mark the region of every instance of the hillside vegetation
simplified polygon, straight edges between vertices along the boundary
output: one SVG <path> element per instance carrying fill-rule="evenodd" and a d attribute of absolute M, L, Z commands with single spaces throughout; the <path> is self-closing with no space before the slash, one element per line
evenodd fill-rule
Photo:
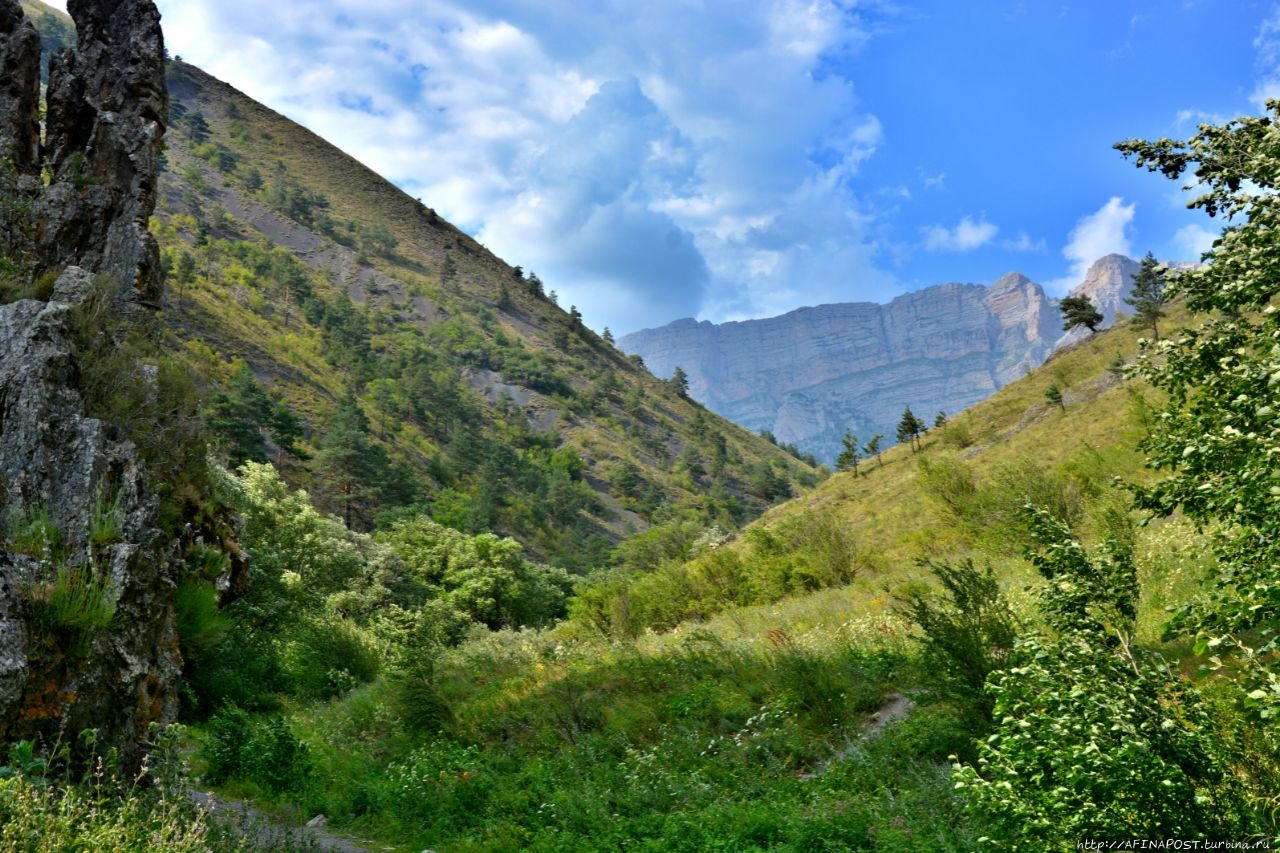
<path fill-rule="evenodd" d="M 192 364 L 220 389 L 210 401 L 210 422 L 229 463 L 270 460 L 350 525 L 365 529 L 403 507 L 472 534 L 494 530 L 514 536 L 535 556 L 578 571 L 607 561 L 612 543 L 657 521 L 688 517 L 734 527 L 817 476 L 811 466 L 701 408 L 670 383 L 657 380 L 584 325 L 576 309 L 563 310 L 537 275 L 507 265 L 433 212 L 317 137 L 187 64 L 173 62 L 170 73 L 172 121 L 156 225 L 170 279 L 165 316 Z"/>
<path fill-rule="evenodd" d="M 1280 593 L 1274 457 L 1280 451 L 1275 156 L 1280 109 L 1178 141 L 1124 143 L 1140 166 L 1201 181 L 1200 208 L 1232 218 L 1210 264 L 1172 278 L 1158 342 L 1135 320 L 1087 337 L 974 408 L 822 482 L 804 461 L 707 413 L 559 309 L 546 288 L 318 139 L 188 65 L 172 65 L 173 117 L 157 232 L 169 272 L 166 347 L 206 383 L 209 512 L 237 514 L 236 540 L 190 542 L 173 610 L 184 672 L 181 728 L 154 732 L 155 785 L 130 785 L 112 775 L 111 751 L 76 785 L 59 775 L 61 745 L 10 744 L 0 775 L 0 831 L 36 847 L 72 846 L 91 836 L 104 849 L 194 849 L 217 828 L 182 804 L 184 779 L 373 839 L 376 849 L 461 851 L 1074 850 L 1081 840 L 1274 838 L 1280 827 L 1280 684 L 1274 639 Z M 744 523 L 803 482 L 813 489 Z M 219 589 L 233 558 L 246 575 Z"/>

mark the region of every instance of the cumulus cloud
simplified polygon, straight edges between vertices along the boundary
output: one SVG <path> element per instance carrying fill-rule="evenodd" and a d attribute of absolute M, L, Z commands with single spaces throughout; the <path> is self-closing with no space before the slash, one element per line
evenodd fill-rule
<path fill-rule="evenodd" d="M 1176 260 L 1200 260 L 1203 254 L 1211 250 L 1214 240 L 1220 235 L 1199 225 L 1191 224 L 1179 228 L 1174 236 L 1173 243 L 1179 254 Z"/>
<path fill-rule="evenodd" d="M 991 242 L 998 233 L 998 227 L 988 221 L 983 217 L 975 221 L 971 216 L 964 216 L 958 224 L 953 228 L 936 225 L 924 229 L 924 248 L 929 251 L 948 251 L 961 252 L 975 250 Z"/>
<path fill-rule="evenodd" d="M 534 270 L 592 325 L 620 332 L 682 316 L 759 316 L 828 298 L 852 298 L 854 282 L 879 289 L 874 299 L 892 292 L 892 281 L 876 269 L 874 236 L 852 190 L 855 177 L 885 139 L 881 122 L 858 103 L 852 82 L 837 71 L 869 38 L 860 7 L 842 0 L 766 0 L 748 5 L 604 0 L 555 14 L 515 0 L 312 0 L 304 6 L 229 0 L 159 0 L 171 50 L 312 128 L 427 203 L 511 262 Z"/>
<path fill-rule="evenodd" d="M 1132 250 L 1128 233 L 1135 214 L 1136 204 L 1126 205 L 1121 197 L 1111 197 L 1099 210 L 1080 219 L 1070 234 L 1061 254 L 1071 262 L 1069 272 L 1063 277 L 1046 284 L 1046 291 L 1056 295 L 1063 294 L 1082 281 L 1090 266 L 1101 257 L 1113 253 L 1132 255 Z"/>

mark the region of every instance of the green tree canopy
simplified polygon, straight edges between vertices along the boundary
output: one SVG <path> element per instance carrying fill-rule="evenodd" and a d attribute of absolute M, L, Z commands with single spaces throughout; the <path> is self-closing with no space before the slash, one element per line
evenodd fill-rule
<path fill-rule="evenodd" d="M 860 459 L 858 437 L 847 428 L 842 439 L 843 448 L 837 458 L 836 463 L 838 471 L 852 471 L 856 477 L 858 470 L 858 463 Z"/>
<path fill-rule="evenodd" d="M 1151 488 L 1137 490 L 1140 506 L 1163 516 L 1180 510 L 1213 533 L 1217 571 L 1212 594 L 1185 607 L 1174 626 L 1197 642 L 1198 650 L 1215 649 L 1220 659 L 1233 652 L 1239 663 L 1242 703 L 1261 719 L 1272 721 L 1280 714 L 1280 666 L 1276 616 L 1280 609 L 1280 519 L 1275 459 L 1280 458 L 1280 419 L 1277 415 L 1276 389 L 1280 386 L 1280 315 L 1273 303 L 1280 290 L 1280 260 L 1275 239 L 1280 223 L 1280 102 L 1268 101 L 1266 116 L 1236 119 L 1219 126 L 1203 125 L 1190 140 L 1129 140 L 1116 147 L 1138 164 L 1173 179 L 1184 179 L 1199 193 L 1188 205 L 1229 222 L 1201 267 L 1169 275 L 1169 296 L 1184 296 L 1189 309 L 1207 317 L 1197 328 L 1185 330 L 1175 339 L 1148 343 L 1139 359 L 1140 374 L 1168 395 L 1168 401 L 1145 444 L 1150 464 L 1168 474 Z M 1274 746 L 1280 743 L 1273 721 L 1263 728 Z"/>
<path fill-rule="evenodd" d="M 1155 339 L 1159 339 L 1158 321 L 1164 316 L 1164 309 L 1167 299 L 1166 293 L 1165 268 L 1160 265 L 1152 253 L 1148 252 L 1141 263 L 1141 268 L 1134 278 L 1132 294 L 1123 300 L 1135 309 L 1135 320 L 1142 325 L 1150 326 Z"/>
<path fill-rule="evenodd" d="M 1063 317 L 1063 330 L 1068 331 L 1079 326 L 1085 326 L 1092 333 L 1096 333 L 1104 318 L 1087 295 L 1065 297 L 1061 302 L 1059 307 Z"/>

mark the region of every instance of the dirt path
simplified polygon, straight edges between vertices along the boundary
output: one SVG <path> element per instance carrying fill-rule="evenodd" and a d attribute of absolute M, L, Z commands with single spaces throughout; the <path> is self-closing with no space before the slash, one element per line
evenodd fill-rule
<path fill-rule="evenodd" d="M 848 741 L 828 759 L 814 766 L 813 769 L 800 775 L 801 780 L 811 780 L 824 774 L 831 766 L 847 759 L 862 742 L 877 735 L 886 727 L 906 717 L 910 712 L 914 705 L 910 697 L 898 692 L 893 692 L 887 696 L 885 702 L 860 725 L 860 737 Z"/>
<path fill-rule="evenodd" d="M 328 831 L 320 819 L 305 826 L 292 826 L 244 802 L 217 798 L 206 792 L 192 790 L 190 797 L 214 819 L 231 827 L 238 833 L 254 839 L 261 848 L 271 850 L 304 850 L 322 853 L 383 853 L 397 848 L 366 846 Z"/>

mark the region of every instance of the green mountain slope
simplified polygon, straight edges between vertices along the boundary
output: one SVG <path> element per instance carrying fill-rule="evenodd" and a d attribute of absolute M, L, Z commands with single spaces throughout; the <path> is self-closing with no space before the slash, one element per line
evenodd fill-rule
<path fill-rule="evenodd" d="M 810 466 L 703 409 L 586 328 L 575 311 L 561 309 L 537 278 L 508 265 L 424 206 L 318 137 L 191 66 L 175 61 L 170 70 L 172 120 L 155 224 L 169 276 L 166 318 L 195 364 L 224 389 L 210 416 L 232 461 L 268 457 L 356 527 L 397 505 L 426 506 L 436 519 L 472 533 L 494 529 L 517 537 L 538 556 L 575 568 L 601 563 L 609 546 L 624 535 L 685 512 L 732 527 L 817 476 Z"/>

